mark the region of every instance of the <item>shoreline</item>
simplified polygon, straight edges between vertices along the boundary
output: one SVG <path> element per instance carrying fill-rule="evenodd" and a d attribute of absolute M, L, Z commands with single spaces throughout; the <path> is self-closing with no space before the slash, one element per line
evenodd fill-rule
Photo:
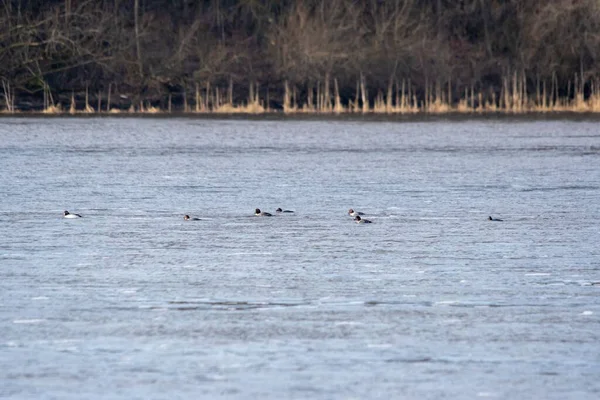
<path fill-rule="evenodd" d="M 498 111 L 452 111 L 442 112 L 422 111 L 409 113 L 357 112 L 298 112 L 266 111 L 261 113 L 241 112 L 185 112 L 181 111 L 137 112 L 126 111 L 122 112 L 57 112 L 47 113 L 40 111 L 18 111 L 14 112 L 0 111 L 0 119 L 14 118 L 53 119 L 57 118 L 80 119 L 112 118 L 121 119 L 127 118 L 152 119 L 167 119 L 171 118 L 209 120 L 227 119 L 232 120 L 301 120 L 310 121 L 315 120 L 393 122 L 409 122 L 446 120 L 450 121 L 485 120 L 508 120 L 515 121 L 546 120 L 554 121 L 559 120 L 581 120 L 600 121 L 600 112 L 594 111 L 526 111 L 520 112 Z"/>

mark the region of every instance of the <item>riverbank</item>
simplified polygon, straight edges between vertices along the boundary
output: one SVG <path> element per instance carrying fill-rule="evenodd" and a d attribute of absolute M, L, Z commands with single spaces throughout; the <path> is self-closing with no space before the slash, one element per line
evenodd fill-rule
<path fill-rule="evenodd" d="M 213 120 L 228 120 L 235 121 L 239 120 L 262 121 L 330 121 L 335 122 L 352 121 L 375 122 L 428 122 L 445 121 L 451 123 L 470 121 L 526 122 L 537 121 L 600 121 L 600 112 L 573 112 L 569 111 L 557 112 L 530 112 L 518 113 L 490 112 L 476 112 L 470 113 L 458 112 L 436 113 L 391 114 L 373 113 L 295 113 L 271 112 L 258 114 L 254 113 L 214 113 L 208 112 L 202 113 L 173 111 L 171 112 L 157 112 L 153 113 L 127 112 L 113 113 L 99 112 L 87 113 L 81 112 L 73 114 L 67 113 L 18 112 L 12 113 L 0 112 L 0 121 L 11 119 L 107 119 L 168 119 Z"/>
<path fill-rule="evenodd" d="M 177 93 L 155 98 L 138 100 L 139 96 L 110 93 L 98 93 L 91 97 L 88 92 L 72 94 L 68 98 L 63 94 L 55 99 L 48 93 L 42 98 L 28 97 L 19 101 L 14 95 L 4 95 L 4 104 L 0 103 L 0 114 L 53 115 L 220 115 L 228 114 L 257 115 L 444 115 L 452 114 L 467 115 L 484 115 L 561 114 L 573 114 L 600 113 L 600 92 L 596 87 L 585 97 L 583 91 L 576 91 L 570 97 L 559 97 L 538 91 L 532 96 L 519 87 L 512 88 L 507 85 L 498 94 L 466 91 L 463 97 L 454 100 L 449 91 L 445 93 L 437 89 L 426 90 L 424 95 L 419 96 L 409 88 L 390 87 L 386 95 L 381 92 L 372 99 L 364 87 L 358 87 L 355 96 L 342 98 L 337 88 L 330 90 L 328 86 L 304 91 L 300 94 L 286 85 L 282 94 L 259 90 L 251 85 L 247 100 L 234 101 L 232 86 L 226 89 L 217 88 L 201 90 L 197 88 L 194 97 L 184 93 Z M 240 99 L 239 93 L 235 98 Z"/>

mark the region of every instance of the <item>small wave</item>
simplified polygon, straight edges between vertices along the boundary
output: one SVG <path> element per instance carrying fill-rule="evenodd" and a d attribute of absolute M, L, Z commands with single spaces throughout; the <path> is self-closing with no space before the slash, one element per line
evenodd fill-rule
<path fill-rule="evenodd" d="M 386 359 L 385 362 L 388 363 L 426 363 L 435 361 L 432 358 L 428 357 L 423 357 L 421 358 L 398 358 Z"/>
<path fill-rule="evenodd" d="M 190 311 L 203 309 L 232 310 L 268 309 L 282 308 L 303 306 L 310 304 L 305 302 L 268 301 L 234 301 L 236 300 L 230 301 L 225 300 L 221 301 L 210 301 L 206 300 L 202 301 L 195 301 L 178 300 L 174 301 L 168 301 L 166 306 L 151 306 L 145 308 L 156 309 L 186 311 Z"/>
<path fill-rule="evenodd" d="M 274 253 L 270 252 L 236 252 L 232 253 L 229 253 L 229 255 L 271 255 Z"/>
<path fill-rule="evenodd" d="M 365 325 L 364 323 L 353 321 L 339 321 L 341 322 L 337 322 L 333 325 L 338 326 L 358 326 Z"/>
<path fill-rule="evenodd" d="M 539 187 L 519 188 L 515 188 L 519 191 L 524 192 L 546 192 L 566 190 L 596 190 L 600 189 L 600 187 L 596 186 L 586 185 L 565 185 L 567 186 L 544 187 Z"/>
<path fill-rule="evenodd" d="M 446 300 L 442 301 L 434 302 L 434 305 L 455 305 L 460 303 L 459 301 L 453 300 Z"/>
<path fill-rule="evenodd" d="M 383 343 L 379 344 L 368 344 L 367 347 L 370 348 L 389 348 L 393 347 L 393 345 L 388 343 Z"/>
<path fill-rule="evenodd" d="M 13 320 L 13 323 L 16 324 L 37 324 L 41 323 L 46 322 L 46 319 L 23 319 L 19 320 Z"/>

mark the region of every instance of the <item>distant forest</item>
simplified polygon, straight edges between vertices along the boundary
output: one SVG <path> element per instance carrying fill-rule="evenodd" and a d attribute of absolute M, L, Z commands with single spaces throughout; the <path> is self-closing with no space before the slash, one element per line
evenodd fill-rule
<path fill-rule="evenodd" d="M 600 1 L 592 0 L 205 0 L 0 0 L 0 109 L 40 109 L 56 104 L 67 108 L 74 98 L 78 108 L 125 109 L 132 107 L 155 107 L 178 110 L 209 110 L 225 104 L 250 104 L 254 102 L 271 109 L 310 107 L 322 110 L 374 107 L 423 107 L 434 103 L 472 107 L 515 107 L 515 102 L 553 105 L 590 99 L 597 96 L 600 73 Z"/>

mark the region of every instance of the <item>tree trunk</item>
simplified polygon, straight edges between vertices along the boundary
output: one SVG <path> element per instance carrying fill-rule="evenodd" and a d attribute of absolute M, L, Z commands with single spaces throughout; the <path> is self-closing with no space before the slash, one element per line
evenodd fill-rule
<path fill-rule="evenodd" d="M 143 76 L 143 67 L 142 60 L 140 43 L 139 36 L 139 16 L 138 18 L 139 10 L 139 0 L 134 0 L 134 22 L 135 38 L 136 44 L 137 60 L 139 71 L 140 78 Z"/>

